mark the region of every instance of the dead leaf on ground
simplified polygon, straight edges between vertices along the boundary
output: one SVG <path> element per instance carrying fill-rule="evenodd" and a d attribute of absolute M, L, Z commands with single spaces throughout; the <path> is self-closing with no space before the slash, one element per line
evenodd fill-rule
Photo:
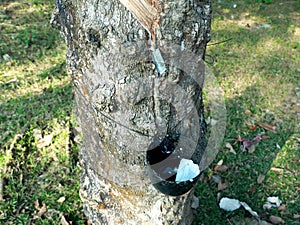
<path fill-rule="evenodd" d="M 61 214 L 61 225 L 69 225 L 68 221 L 66 220 L 63 214 Z"/>
<path fill-rule="evenodd" d="M 248 125 L 248 129 L 252 131 L 255 131 L 259 128 L 257 126 L 253 125 Z"/>
<path fill-rule="evenodd" d="M 257 179 L 257 183 L 260 184 L 262 184 L 265 179 L 265 175 L 264 174 L 260 174 Z"/>
<path fill-rule="evenodd" d="M 33 137 L 37 140 L 43 139 L 42 138 L 42 130 L 38 129 L 33 129 Z"/>
<path fill-rule="evenodd" d="M 262 140 L 261 136 L 257 135 L 256 137 L 248 139 L 243 138 L 239 137 L 238 138 L 237 140 L 242 143 L 241 147 L 242 151 L 248 151 L 248 153 L 253 153 L 255 150 L 255 144 L 256 144 Z"/>
<path fill-rule="evenodd" d="M 223 184 L 223 182 L 219 182 L 218 185 L 218 189 L 219 191 L 227 189 L 229 187 L 229 183 L 228 182 L 224 182 Z"/>
<path fill-rule="evenodd" d="M 38 199 L 37 198 L 34 202 L 34 205 L 35 209 L 39 210 L 40 208 Z"/>
<path fill-rule="evenodd" d="M 293 217 L 295 219 L 299 219 L 300 218 L 300 214 L 294 214 Z"/>
<path fill-rule="evenodd" d="M 276 126 L 271 125 L 271 124 L 260 122 L 259 122 L 256 124 L 266 130 L 270 131 L 274 133 L 276 133 Z"/>
<path fill-rule="evenodd" d="M 64 196 L 60 197 L 57 201 L 58 203 L 62 203 L 67 199 L 65 198 L 67 197 Z"/>
<path fill-rule="evenodd" d="M 269 219 L 270 220 L 272 224 L 279 224 L 284 223 L 284 220 L 280 217 L 271 215 Z"/>
<path fill-rule="evenodd" d="M 275 172 L 283 173 L 284 170 L 282 168 L 278 168 L 272 167 L 271 166 L 270 171 Z"/>
<path fill-rule="evenodd" d="M 41 217 L 47 212 L 47 208 L 45 203 L 44 202 L 41 208 L 40 209 L 38 205 L 38 210 L 39 210 L 37 214 L 33 216 L 35 217 L 33 218 L 34 220 L 37 219 Z M 37 205 L 36 204 L 36 200 L 35 203 L 35 208 Z"/>
<path fill-rule="evenodd" d="M 285 205 L 281 205 L 278 207 L 278 211 L 283 212 L 287 211 L 286 210 L 286 206 Z"/>
<path fill-rule="evenodd" d="M 5 64 L 8 66 L 10 66 L 14 65 L 13 62 L 10 61 Z"/>
<path fill-rule="evenodd" d="M 231 153 L 234 153 L 232 154 L 236 155 L 236 153 L 231 144 L 230 143 L 226 143 L 226 146 L 225 147 L 229 149 Z"/>
<path fill-rule="evenodd" d="M 41 149 L 41 148 L 49 146 L 52 142 L 53 135 L 52 137 L 51 133 L 50 135 L 47 135 L 45 136 L 37 142 L 36 147 L 37 145 L 37 148 Z"/>
<path fill-rule="evenodd" d="M 270 138 L 270 136 L 264 135 L 262 136 L 261 136 L 263 140 L 265 140 L 269 138 Z"/>
<path fill-rule="evenodd" d="M 245 109 L 245 114 L 250 115 L 254 114 L 248 109 L 246 111 Z"/>
<path fill-rule="evenodd" d="M 220 167 L 218 164 L 216 167 L 215 165 L 214 171 L 217 172 L 226 172 L 228 170 L 228 166 L 224 165 L 220 165 Z"/>

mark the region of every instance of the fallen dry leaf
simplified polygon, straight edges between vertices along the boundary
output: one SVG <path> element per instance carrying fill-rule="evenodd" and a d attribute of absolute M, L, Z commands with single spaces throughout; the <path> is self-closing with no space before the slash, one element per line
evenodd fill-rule
<path fill-rule="evenodd" d="M 278 211 L 283 212 L 287 211 L 286 210 L 286 206 L 285 205 L 281 205 L 278 207 Z"/>
<path fill-rule="evenodd" d="M 300 214 L 294 214 L 293 217 L 295 219 L 299 219 L 300 218 Z"/>
<path fill-rule="evenodd" d="M 34 220 L 39 218 L 43 216 L 47 211 L 47 208 L 45 203 L 43 203 L 42 207 L 37 210 L 39 210 L 37 214 L 36 215 L 35 214 L 33 218 Z"/>
<path fill-rule="evenodd" d="M 284 223 L 284 220 L 280 217 L 271 215 L 269 219 L 272 224 L 279 224 Z"/>
<path fill-rule="evenodd" d="M 229 149 L 231 153 L 234 153 L 232 154 L 236 155 L 236 153 L 231 144 L 230 143 L 226 143 L 225 147 Z"/>
<path fill-rule="evenodd" d="M 259 122 L 256 124 L 266 130 L 270 131 L 274 133 L 276 132 L 276 126 L 271 125 L 271 124 L 260 122 Z"/>
<path fill-rule="evenodd" d="M 69 225 L 69 224 L 63 215 L 61 213 L 61 225 Z"/>
<path fill-rule="evenodd" d="M 44 202 L 43 205 L 40 209 L 37 215 L 39 217 L 40 217 L 44 214 L 46 213 L 47 209 L 46 205 Z"/>
<path fill-rule="evenodd" d="M 34 138 L 37 140 L 43 139 L 42 138 L 42 130 L 38 129 L 33 129 L 33 132 L 32 130 Z"/>
<path fill-rule="evenodd" d="M 52 142 L 53 135 L 52 137 L 51 133 L 50 135 L 47 135 L 45 136 L 37 142 L 36 147 L 37 145 L 37 148 L 41 149 L 41 148 L 49 146 Z"/>
<path fill-rule="evenodd" d="M 38 199 L 37 198 L 34 202 L 34 205 L 35 209 L 39 210 L 40 208 Z"/>
<path fill-rule="evenodd" d="M 218 185 L 218 189 L 219 191 L 227 189 L 229 187 L 229 183 L 228 182 L 224 182 L 223 184 L 223 182 L 219 182 Z"/>
<path fill-rule="evenodd" d="M 248 129 L 252 131 L 255 131 L 259 128 L 256 126 L 252 125 L 248 125 Z"/>
<path fill-rule="evenodd" d="M 257 179 L 257 183 L 260 184 L 262 184 L 265 179 L 265 175 L 264 174 L 260 174 Z"/>
<path fill-rule="evenodd" d="M 215 165 L 214 171 L 217 172 L 226 172 L 228 170 L 228 166 L 224 165 L 220 165 L 220 167 L 218 164 L 216 167 Z"/>
<path fill-rule="evenodd" d="M 250 115 L 254 114 L 248 109 L 246 111 L 245 109 L 245 114 Z"/>
<path fill-rule="evenodd" d="M 240 142 L 242 142 L 242 147 L 241 145 L 242 151 L 248 151 L 249 153 L 253 153 L 255 150 L 255 146 L 253 146 L 262 140 L 261 136 L 257 135 L 256 137 L 248 139 L 243 138 L 239 137 L 238 138 L 237 140 Z"/>
<path fill-rule="evenodd" d="M 265 140 L 271 137 L 268 136 L 266 135 L 263 135 L 262 138 L 264 140 Z"/>
<path fill-rule="evenodd" d="M 5 64 L 8 66 L 12 66 L 14 64 L 10 61 Z"/>
<path fill-rule="evenodd" d="M 62 203 L 67 199 L 65 198 L 67 197 L 64 196 L 60 197 L 57 201 L 58 203 Z"/>
<path fill-rule="evenodd" d="M 275 172 L 283 173 L 283 169 L 279 168 L 272 167 L 271 166 L 270 171 Z"/>

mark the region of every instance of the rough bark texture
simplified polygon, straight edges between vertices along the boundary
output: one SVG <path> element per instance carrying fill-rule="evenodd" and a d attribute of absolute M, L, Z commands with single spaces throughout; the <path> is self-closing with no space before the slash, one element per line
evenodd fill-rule
<path fill-rule="evenodd" d="M 181 58 L 183 70 L 177 69 L 171 58 L 168 62 L 167 72 L 159 75 L 150 62 L 150 51 L 142 51 L 137 54 L 136 49 L 147 49 L 147 41 L 151 35 L 134 15 L 117 0 L 56 0 L 56 7 L 53 17 L 52 23 L 60 28 L 67 45 L 67 65 L 75 86 L 75 95 L 78 112 L 78 119 L 82 129 L 83 139 L 81 158 L 83 169 L 80 194 L 83 201 L 85 214 L 93 224 L 135 224 L 144 225 L 177 224 L 186 225 L 192 223 L 192 214 L 191 205 L 194 181 L 187 184 L 191 190 L 181 196 L 171 196 L 162 193 L 159 189 L 177 188 L 179 192 L 185 188 L 186 184 L 178 184 L 174 182 L 156 180 L 160 172 L 148 164 L 159 164 L 155 151 L 149 154 L 150 150 L 165 146 L 178 157 L 193 159 L 194 163 L 199 163 L 206 145 L 205 136 L 205 123 L 203 118 L 202 93 L 201 87 L 203 80 L 201 73 L 198 78 L 184 75 L 182 70 L 194 71 L 190 68 L 184 68 L 184 61 Z M 162 49 L 171 43 L 192 52 L 198 59 L 190 59 L 200 63 L 200 59 L 204 57 L 206 44 L 210 39 L 211 0 L 162 0 L 160 1 L 148 1 L 159 10 L 159 27 L 155 33 L 155 46 Z M 195 122 L 195 109 L 198 120 Z M 174 90 L 179 87 L 185 91 Z M 176 190 L 170 194 L 176 195 Z M 155 183 L 156 188 L 151 184 Z"/>

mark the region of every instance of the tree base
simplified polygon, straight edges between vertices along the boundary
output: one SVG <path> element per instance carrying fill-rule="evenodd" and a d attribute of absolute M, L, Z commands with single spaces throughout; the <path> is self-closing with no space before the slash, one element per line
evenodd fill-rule
<path fill-rule="evenodd" d="M 183 195 L 174 197 L 162 194 L 153 187 L 153 185 L 149 185 L 147 189 L 139 192 L 140 193 L 132 193 L 129 187 L 124 187 L 116 186 L 111 182 L 95 173 L 90 167 L 89 169 L 87 162 L 83 162 L 84 167 L 82 169 L 81 185 L 80 194 L 83 204 L 84 212 L 93 225 L 115 225 L 119 224 L 126 225 L 190 225 L 193 220 L 192 204 L 194 189 Z"/>

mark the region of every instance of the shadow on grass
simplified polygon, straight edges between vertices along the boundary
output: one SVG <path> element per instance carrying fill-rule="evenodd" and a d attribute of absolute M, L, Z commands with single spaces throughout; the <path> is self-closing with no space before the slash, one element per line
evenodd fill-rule
<path fill-rule="evenodd" d="M 217 157 L 196 187 L 196 193 L 199 197 L 200 201 L 200 206 L 193 225 L 210 224 L 247 224 L 244 219 L 252 216 L 244 210 L 240 209 L 233 212 L 226 212 L 220 209 L 217 200 L 223 197 L 235 198 L 248 204 L 254 210 L 258 212 L 262 219 L 268 220 L 269 215 L 277 215 L 281 217 L 289 224 L 293 224 L 296 220 L 292 216 L 298 213 L 300 205 L 300 198 L 298 188 L 300 184 L 300 166 L 299 162 L 300 158 L 299 143 L 297 127 L 300 121 L 292 111 L 285 111 L 283 105 L 281 110 L 285 113 L 278 116 L 276 111 L 270 110 L 270 111 L 260 108 L 267 100 L 261 94 L 261 86 L 254 85 L 246 87 L 246 90 L 237 97 L 227 100 L 226 104 L 227 108 L 227 123 L 225 141 L 231 143 L 237 154 L 233 154 L 226 148 L 221 149 Z M 257 145 L 254 153 L 243 152 L 240 147 L 242 145 L 236 140 L 239 136 L 246 138 L 252 138 L 257 135 L 266 136 L 266 139 L 261 140 Z M 287 212 L 281 213 L 276 209 L 269 211 L 263 210 L 263 205 L 268 196 L 278 196 L 286 206 Z M 277 129 L 276 133 L 270 132 L 258 126 L 256 130 L 250 130 L 247 125 L 254 117 L 257 122 L 264 122 L 275 125 L 276 124 Z M 229 186 L 223 190 L 218 190 L 218 186 L 215 182 L 212 176 L 220 176 L 223 183 L 228 183 Z M 228 171 L 222 172 L 213 170 L 219 160 L 224 160 L 224 165 L 228 166 Z M 266 176 L 262 183 L 258 183 L 257 180 L 260 175 Z M 239 223 L 231 223 L 235 218 L 241 218 Z M 250 115 L 244 112 L 249 109 L 253 114 Z"/>
<path fill-rule="evenodd" d="M 60 87 L 49 88 L 45 90 L 38 90 L 42 93 L 38 94 L 31 93 L 25 96 L 16 99 L 12 98 L 2 103 L 1 108 L 0 120 L 2 125 L 1 128 L 1 133 L 4 137 L 2 135 L 1 145 L 6 145 L 10 143 L 10 139 L 21 130 L 24 126 L 33 125 L 41 125 L 41 123 L 46 123 L 50 121 L 54 118 L 63 119 L 70 116 L 70 112 L 72 108 L 73 104 L 72 95 L 72 85 L 67 85 Z"/>
<path fill-rule="evenodd" d="M 79 178 L 80 170 L 77 165 L 79 148 L 74 141 L 72 132 L 73 124 L 71 112 L 73 107 L 73 97 L 72 86 L 66 77 L 65 64 L 60 58 L 64 51 L 60 49 L 62 41 L 58 31 L 52 28 L 49 23 L 51 14 L 55 1 L 49 0 L 22 0 L 18 1 L 12 0 L 10 1 L 1 1 L 0 8 L 0 71 L 3 67 L 3 80 L 0 84 L 1 93 L 0 106 L 0 177 L 2 182 L 3 174 L 3 165 L 7 165 L 4 176 L 5 183 L 3 192 L 4 201 L 0 203 L 0 224 L 60 224 L 62 215 L 73 224 L 85 224 L 85 219 L 82 212 L 82 204 L 79 197 Z M 45 147 L 38 147 L 38 141 L 43 139 L 48 134 L 52 135 L 51 144 Z M 37 216 L 39 209 L 44 203 L 48 210 L 41 216 Z M 42 69 L 52 64 L 49 69 Z M 2 56 L 7 55 L 5 61 Z M 41 133 L 36 135 L 36 131 Z"/>
<path fill-rule="evenodd" d="M 196 192 L 201 202 L 194 223 L 195 225 L 218 224 L 249 224 L 245 220 L 250 214 L 242 209 L 231 212 L 226 212 L 220 209 L 218 203 L 221 197 L 236 198 L 249 204 L 265 221 L 272 215 L 281 216 L 287 224 L 298 224 L 294 214 L 299 214 L 300 202 L 299 188 L 300 184 L 300 145 L 299 140 L 300 110 L 288 97 L 295 97 L 295 88 L 300 86 L 299 64 L 293 51 L 297 52 L 299 48 L 293 33 L 298 20 L 295 15 L 300 12 L 300 5 L 298 1 L 274 1 L 269 5 L 255 3 L 247 4 L 243 1 L 225 1 L 231 3 L 237 3 L 237 8 L 222 7 L 215 3 L 214 14 L 214 23 L 217 28 L 212 30 L 212 44 L 215 36 L 220 41 L 232 38 L 234 39 L 222 44 L 208 47 L 208 54 L 212 54 L 217 61 L 213 69 L 227 95 L 226 99 L 227 113 L 227 123 L 225 141 L 230 143 L 238 154 L 231 154 L 228 149 L 223 147 L 210 167 L 204 174 L 196 188 Z M 240 144 L 236 139 L 240 136 L 244 138 L 252 138 L 257 135 L 269 136 L 257 145 L 253 154 L 241 151 Z M 280 212 L 276 209 L 268 210 L 263 210 L 263 205 L 268 196 L 278 196 L 286 207 L 286 212 Z M 254 123 L 263 122 L 276 125 L 277 131 L 273 133 L 258 126 L 256 130 L 251 130 L 247 127 Z M 212 176 L 220 176 L 223 183 L 227 183 L 229 186 L 220 191 Z M 228 168 L 227 172 L 214 171 L 214 167 L 221 159 Z M 257 28 L 264 23 L 269 24 L 272 28 Z M 262 183 L 256 182 L 260 175 L 266 176 Z M 236 217 L 241 219 L 237 223 L 233 221 Z M 246 114 L 248 109 L 252 114 Z M 246 22 L 241 25 L 241 21 Z"/>
<path fill-rule="evenodd" d="M 49 77 L 54 78 L 58 75 L 62 75 L 61 74 L 63 70 L 65 74 L 63 75 L 67 75 L 65 70 L 66 66 L 66 62 L 64 60 L 62 63 L 56 64 L 49 68 L 45 70 L 41 73 L 38 74 L 38 78 L 39 77 L 42 79 L 49 79 Z"/>
<path fill-rule="evenodd" d="M 72 138 L 72 131 L 71 112 L 73 107 L 72 90 L 72 86 L 68 84 L 47 89 L 38 94 L 29 94 L 20 98 L 8 100 L 1 105 L 1 134 L 7 135 L 1 142 L 1 151 L 7 150 L 12 142 L 15 135 L 19 133 L 23 136 L 16 142 L 11 150 L 12 155 L 7 165 L 9 169 L 4 176 L 5 180 L 4 193 L 5 202 L 1 202 L 0 211 L 1 211 L 0 224 L 26 224 L 34 222 L 36 224 L 59 224 L 62 215 L 73 224 L 85 224 L 85 218 L 82 211 L 82 204 L 79 195 L 79 178 L 80 170 L 77 165 L 78 161 L 78 147 Z M 38 149 L 34 135 L 34 129 L 40 130 L 45 135 L 58 129 L 63 132 L 53 136 L 53 140 L 50 146 Z M 44 216 L 36 217 L 38 209 L 36 205 L 38 200 L 40 206 L 45 203 L 47 210 Z M 57 202 L 60 197 L 66 198 L 60 203 Z M 64 137 L 68 134 L 68 138 Z"/>

